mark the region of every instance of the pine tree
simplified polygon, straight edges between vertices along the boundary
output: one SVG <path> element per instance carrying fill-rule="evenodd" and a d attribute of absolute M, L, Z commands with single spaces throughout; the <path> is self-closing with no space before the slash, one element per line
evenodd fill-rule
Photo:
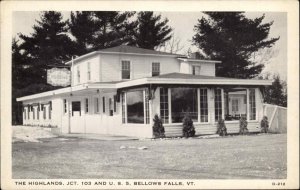
<path fill-rule="evenodd" d="M 75 12 L 71 12 L 69 24 L 69 28 L 71 33 L 75 38 L 76 48 L 79 55 L 83 54 L 88 53 L 89 49 L 93 48 L 94 41 L 94 37 L 96 30 L 96 25 L 94 20 L 93 19 L 93 12 L 89 11 L 83 11 L 81 12 L 77 11 Z"/>
<path fill-rule="evenodd" d="M 265 65 L 256 63 L 250 60 L 254 53 L 264 48 L 271 48 L 280 37 L 268 39 L 269 32 L 273 22 L 263 24 L 264 15 L 254 19 L 247 19 L 242 12 L 204 12 L 209 18 L 202 17 L 195 26 L 194 29 L 196 33 L 193 37 L 193 44 L 199 47 L 199 48 L 206 58 L 223 61 L 222 63 L 217 65 L 216 71 L 216 75 L 219 76 L 239 78 L 252 78 L 258 75 Z"/>
<path fill-rule="evenodd" d="M 136 27 L 136 22 L 130 20 L 131 18 L 135 13 L 136 12 L 123 12 L 123 13 L 115 11 L 98 11 L 94 13 L 96 28 L 96 29 L 93 47 L 94 50 L 106 48 L 120 45 L 124 44 L 128 44 L 132 39 L 133 32 L 135 27 Z"/>
<path fill-rule="evenodd" d="M 283 86 L 284 82 L 280 80 L 280 76 L 278 75 L 274 75 L 273 78 L 274 80 L 271 86 L 265 87 L 264 92 L 264 102 L 271 104 L 273 104 L 286 107 L 287 105 L 287 96 L 284 92 Z"/>
<path fill-rule="evenodd" d="M 46 82 L 46 69 L 49 68 L 49 65 L 60 65 L 64 62 L 71 59 L 71 57 L 75 52 L 74 48 L 74 44 L 67 34 L 67 22 L 62 21 L 62 16 L 60 12 L 50 11 L 42 12 L 41 16 L 40 21 L 37 21 L 37 24 L 33 26 L 33 32 L 30 37 L 22 34 L 21 33 L 20 37 L 23 41 L 20 47 L 24 52 L 24 56 L 25 55 L 31 60 L 30 62 L 32 73 L 34 78 L 34 73 L 38 75 L 34 80 L 39 81 L 45 84 Z"/>
<path fill-rule="evenodd" d="M 71 34 L 76 38 L 76 45 L 82 55 L 83 54 L 92 51 L 105 48 L 116 46 L 123 44 L 128 44 L 129 41 L 132 41 L 133 32 L 136 26 L 136 22 L 131 19 L 134 16 L 135 12 L 129 12 L 107 11 L 90 11 L 88 12 L 85 11 L 81 12 L 71 12 L 71 18 L 69 26 Z"/>
<path fill-rule="evenodd" d="M 153 50 L 158 47 L 164 45 L 164 43 L 171 39 L 172 35 L 171 36 L 172 29 L 168 24 L 168 19 L 165 19 L 161 21 L 161 15 L 156 15 L 155 16 L 153 12 L 139 12 L 138 15 L 137 19 L 138 25 L 134 35 L 134 38 L 131 44 L 141 48 L 151 49 Z"/>

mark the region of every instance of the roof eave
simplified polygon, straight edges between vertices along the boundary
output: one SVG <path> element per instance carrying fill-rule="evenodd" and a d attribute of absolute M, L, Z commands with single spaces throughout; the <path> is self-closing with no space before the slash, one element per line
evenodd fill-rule
<path fill-rule="evenodd" d="M 178 57 L 180 58 L 176 58 L 178 59 L 186 62 L 195 62 L 210 63 L 223 63 L 221 61 L 215 60 L 210 60 L 196 59 L 182 58 Z"/>

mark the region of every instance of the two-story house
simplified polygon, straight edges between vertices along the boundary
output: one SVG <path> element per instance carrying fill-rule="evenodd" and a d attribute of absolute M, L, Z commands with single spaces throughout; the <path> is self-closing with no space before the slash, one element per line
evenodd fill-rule
<path fill-rule="evenodd" d="M 48 125 L 57 126 L 61 133 L 93 133 L 142 137 L 150 138 L 153 136 L 152 129 L 154 115 L 158 114 L 162 119 L 165 130 L 166 136 L 182 136 L 182 119 L 187 112 L 193 119 L 197 135 L 216 133 L 218 119 L 224 119 L 229 133 L 238 133 L 240 117 L 245 117 L 248 122 L 248 128 L 251 133 L 259 131 L 259 122 L 263 116 L 263 98 L 260 88 L 266 85 L 271 85 L 272 81 L 264 80 L 215 77 L 215 64 L 223 64 L 219 61 L 192 59 L 182 55 L 167 53 L 122 45 L 117 47 L 109 48 L 87 54 L 66 63 L 71 66 L 71 87 L 64 88 L 23 97 L 16 99 L 23 102 L 23 121 L 25 125 Z"/>

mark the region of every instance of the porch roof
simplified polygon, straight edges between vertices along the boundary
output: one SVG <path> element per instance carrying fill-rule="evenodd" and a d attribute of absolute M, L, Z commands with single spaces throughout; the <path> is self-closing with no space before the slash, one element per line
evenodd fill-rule
<path fill-rule="evenodd" d="M 24 101 L 34 99 L 47 97 L 51 96 L 58 95 L 75 92 L 80 91 L 87 89 L 99 88 L 104 89 L 115 89 L 116 87 L 116 83 L 120 82 L 121 81 L 116 81 L 114 82 L 110 82 L 92 83 L 87 83 L 74 86 L 70 87 L 63 88 L 50 91 L 48 91 L 40 93 L 17 98 L 17 101 Z"/>
<path fill-rule="evenodd" d="M 101 82 L 92 83 L 88 83 L 60 89 L 45 92 L 17 98 L 17 101 L 23 101 L 40 98 L 63 94 L 90 89 L 116 89 L 125 88 L 144 85 L 153 84 L 161 84 L 159 85 L 168 84 L 172 84 L 177 85 L 175 84 L 198 85 L 233 85 L 256 86 L 263 86 L 272 84 L 272 80 L 245 79 L 241 79 L 220 77 L 211 76 L 195 75 L 179 73 L 168 73 L 170 74 L 165 74 L 153 77 L 142 78 L 125 81 Z"/>
<path fill-rule="evenodd" d="M 272 80 L 249 79 L 242 79 L 232 78 L 220 77 L 210 76 L 196 75 L 180 73 L 168 73 L 170 74 L 165 74 L 153 77 L 144 78 L 132 80 L 124 82 L 118 83 L 116 85 L 117 88 L 123 88 L 140 85 L 147 84 L 177 84 L 208 85 L 235 85 L 256 86 L 261 86 L 272 85 Z"/>

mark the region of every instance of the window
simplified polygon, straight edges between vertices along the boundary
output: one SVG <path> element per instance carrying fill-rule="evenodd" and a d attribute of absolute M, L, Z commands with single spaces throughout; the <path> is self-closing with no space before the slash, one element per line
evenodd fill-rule
<path fill-rule="evenodd" d="M 256 120 L 256 109 L 255 94 L 255 89 L 249 89 L 249 97 L 250 113 L 250 120 Z"/>
<path fill-rule="evenodd" d="M 114 104 L 114 112 L 116 112 L 116 109 L 117 97 L 118 96 L 114 95 L 114 102 L 113 100 Z"/>
<path fill-rule="evenodd" d="M 77 83 L 80 83 L 80 68 L 78 64 L 77 69 Z"/>
<path fill-rule="evenodd" d="M 91 79 L 91 73 L 90 62 L 88 62 L 87 65 L 87 80 L 90 81 Z"/>
<path fill-rule="evenodd" d="M 224 89 L 224 116 L 226 121 L 239 120 L 240 120 L 241 117 L 246 118 L 247 112 L 247 94 L 246 89 L 236 88 L 228 88 Z"/>
<path fill-rule="evenodd" d="M 238 106 L 239 108 L 239 103 L 238 99 L 232 99 L 232 112 L 238 112 L 239 111 Z"/>
<path fill-rule="evenodd" d="M 130 79 L 130 61 L 122 61 L 122 79 Z"/>
<path fill-rule="evenodd" d="M 52 109 L 52 101 L 49 102 L 49 108 L 48 106 L 49 112 L 49 119 L 51 119 Z"/>
<path fill-rule="evenodd" d="M 35 108 L 34 107 L 32 108 L 33 114 L 33 120 L 35 120 Z"/>
<path fill-rule="evenodd" d="M 43 118 L 45 121 L 46 117 L 46 109 L 44 105 L 43 106 Z"/>
<path fill-rule="evenodd" d="M 72 101 L 72 116 L 74 116 L 74 111 L 75 113 L 78 112 L 79 114 L 80 117 L 81 115 L 81 102 L 79 101 Z"/>
<path fill-rule="evenodd" d="M 153 62 L 152 65 L 152 76 L 156 76 L 160 75 L 160 63 L 158 62 Z"/>
<path fill-rule="evenodd" d="M 95 98 L 95 113 L 99 113 L 99 98 Z"/>
<path fill-rule="evenodd" d="M 195 88 L 172 88 L 171 91 L 171 99 L 172 123 L 181 123 L 185 115 L 187 114 L 191 117 L 193 121 L 197 121 L 198 119 L 198 112 L 197 89 Z"/>
<path fill-rule="evenodd" d="M 112 100 L 113 99 L 109 98 L 109 115 L 112 116 L 113 116 L 113 105 Z"/>
<path fill-rule="evenodd" d="M 161 119 L 163 123 L 169 123 L 169 110 L 168 106 L 169 108 L 168 99 L 168 88 L 160 88 L 160 113 Z"/>
<path fill-rule="evenodd" d="M 146 124 L 149 124 L 150 122 L 149 107 L 149 91 L 147 88 L 145 91 L 145 114 Z"/>
<path fill-rule="evenodd" d="M 221 89 L 215 89 L 215 119 L 216 123 L 219 119 L 222 119 L 222 93 Z"/>
<path fill-rule="evenodd" d="M 105 97 L 103 97 L 102 100 L 103 109 L 103 113 L 105 113 Z"/>
<path fill-rule="evenodd" d="M 192 74 L 195 75 L 200 75 L 201 66 L 192 66 Z"/>
<path fill-rule="evenodd" d="M 24 120 L 26 120 L 26 110 L 24 106 L 23 107 Z"/>
<path fill-rule="evenodd" d="M 131 91 L 126 93 L 127 112 L 127 122 L 130 123 L 144 123 L 144 110 L 143 91 L 141 90 L 137 91 Z"/>
<path fill-rule="evenodd" d="M 38 103 L 37 110 L 37 120 L 39 120 L 39 115 L 40 109 L 40 105 Z"/>
<path fill-rule="evenodd" d="M 85 113 L 88 113 L 89 111 L 89 105 L 88 98 L 86 98 L 85 101 Z"/>
<path fill-rule="evenodd" d="M 30 119 L 30 106 L 27 107 L 28 115 L 28 119 Z"/>
<path fill-rule="evenodd" d="M 200 89 L 200 122 L 208 122 L 208 104 L 207 93 L 207 89 Z"/>
<path fill-rule="evenodd" d="M 127 121 L 126 120 L 126 109 L 125 111 L 126 107 L 126 103 L 125 94 L 123 91 L 121 95 L 122 109 L 122 122 L 124 125 Z"/>
<path fill-rule="evenodd" d="M 64 104 L 64 113 L 67 113 L 67 100 L 65 99 L 63 100 Z"/>

